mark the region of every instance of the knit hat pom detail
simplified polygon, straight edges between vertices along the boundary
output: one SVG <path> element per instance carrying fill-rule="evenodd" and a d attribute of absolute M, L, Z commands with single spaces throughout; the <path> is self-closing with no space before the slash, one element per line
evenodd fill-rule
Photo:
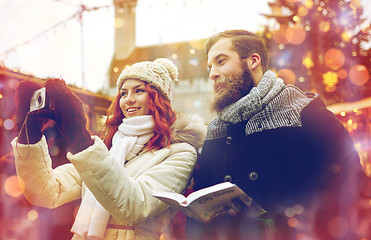
<path fill-rule="evenodd" d="M 178 76 L 179 76 L 177 67 L 176 67 L 174 63 L 169 60 L 165 58 L 159 58 L 155 60 L 154 63 L 156 63 L 160 65 L 168 71 L 170 76 L 171 77 L 173 81 L 178 81 Z"/>

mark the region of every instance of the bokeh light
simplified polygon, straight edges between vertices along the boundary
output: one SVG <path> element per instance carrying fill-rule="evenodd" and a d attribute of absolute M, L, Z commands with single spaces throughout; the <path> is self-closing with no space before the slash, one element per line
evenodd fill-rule
<path fill-rule="evenodd" d="M 367 69 L 364 65 L 355 65 L 350 69 L 349 74 L 350 81 L 354 84 L 358 86 L 362 86 L 363 85 L 368 81 L 369 77 L 369 73 Z"/>
<path fill-rule="evenodd" d="M 285 35 L 287 27 L 285 26 L 281 26 L 279 30 L 275 31 L 273 34 L 273 40 L 278 44 L 286 44 L 288 43 L 287 39 Z"/>
<path fill-rule="evenodd" d="M 9 177 L 5 180 L 4 187 L 4 189 L 6 193 L 10 196 L 15 197 L 19 197 L 22 193 L 22 192 L 17 176 L 14 175 Z"/>
<path fill-rule="evenodd" d="M 305 6 L 300 6 L 298 11 L 298 15 L 302 17 L 306 16 L 308 13 L 308 8 L 304 7 Z"/>
<path fill-rule="evenodd" d="M 15 126 L 15 124 L 13 120 L 11 119 L 6 119 L 4 122 L 4 128 L 7 130 L 12 130 Z"/>
<path fill-rule="evenodd" d="M 295 218 L 289 218 L 288 221 L 288 225 L 293 228 L 297 227 L 298 223 L 298 220 Z"/>
<path fill-rule="evenodd" d="M 303 27 L 299 25 L 295 25 L 286 29 L 285 36 L 288 42 L 292 44 L 297 45 L 302 44 L 306 37 L 306 33 Z"/>
<path fill-rule="evenodd" d="M 293 208 L 287 208 L 286 207 L 285 212 L 286 217 L 290 218 L 295 216 L 295 212 Z"/>
<path fill-rule="evenodd" d="M 351 34 L 347 31 L 345 31 L 341 34 L 341 38 L 342 38 L 344 42 L 349 42 L 352 38 Z"/>
<path fill-rule="evenodd" d="M 361 7 L 360 0 L 351 0 L 350 3 L 350 7 L 353 9 L 359 9 Z"/>
<path fill-rule="evenodd" d="M 313 60 L 312 62 L 311 54 L 307 54 L 307 55 L 303 60 L 303 62 L 302 62 L 304 66 L 308 69 L 312 68 L 314 65 Z"/>
<path fill-rule="evenodd" d="M 282 69 L 280 70 L 279 70 L 277 74 L 278 74 L 278 77 L 282 78 L 286 84 L 295 84 L 296 80 L 296 76 L 294 72 L 292 70 L 288 69 Z"/>
<path fill-rule="evenodd" d="M 332 48 L 325 53 L 325 62 L 326 66 L 333 70 L 337 70 L 341 68 L 344 64 L 345 60 L 345 57 L 342 51 L 338 49 Z"/>
<path fill-rule="evenodd" d="M 18 80 L 16 79 L 12 79 L 8 82 L 8 86 L 13 89 L 15 89 L 18 83 Z"/>
<path fill-rule="evenodd" d="M 320 31 L 324 32 L 328 32 L 330 29 L 330 25 L 328 21 L 322 21 L 319 25 L 319 27 Z"/>
<path fill-rule="evenodd" d="M 326 72 L 323 76 L 323 82 L 325 86 L 326 91 L 328 92 L 332 92 L 336 90 L 336 85 L 338 82 L 338 76 L 336 72 L 328 71 L 330 72 Z"/>
<path fill-rule="evenodd" d="M 27 214 L 28 219 L 32 221 L 35 221 L 38 217 L 38 212 L 35 210 L 30 210 Z"/>
<path fill-rule="evenodd" d="M 59 153 L 60 152 L 58 146 L 51 146 L 49 150 L 50 155 L 53 156 L 57 156 Z"/>
<path fill-rule="evenodd" d="M 293 208 L 295 212 L 295 214 L 297 214 L 298 215 L 303 213 L 304 209 L 302 205 L 298 204 L 293 207 Z"/>
<path fill-rule="evenodd" d="M 313 2 L 312 0 L 305 0 L 304 3 L 305 6 L 310 9 L 311 8 L 312 8 L 314 3 Z"/>

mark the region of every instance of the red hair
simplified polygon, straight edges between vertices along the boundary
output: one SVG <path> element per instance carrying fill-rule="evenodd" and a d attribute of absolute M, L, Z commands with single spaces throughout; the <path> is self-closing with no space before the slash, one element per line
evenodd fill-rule
<path fill-rule="evenodd" d="M 172 132 L 170 127 L 176 119 L 176 115 L 171 106 L 169 101 L 164 99 L 156 89 L 149 84 L 145 82 L 145 88 L 148 94 L 147 106 L 154 120 L 154 135 L 149 141 L 147 146 L 149 150 L 156 149 L 160 149 L 166 147 L 170 145 L 170 139 Z M 112 139 L 123 119 L 125 118 L 119 105 L 120 98 L 120 94 L 118 93 L 112 102 L 108 110 L 107 115 L 108 116 L 106 121 L 104 142 L 109 150 L 112 146 Z"/>

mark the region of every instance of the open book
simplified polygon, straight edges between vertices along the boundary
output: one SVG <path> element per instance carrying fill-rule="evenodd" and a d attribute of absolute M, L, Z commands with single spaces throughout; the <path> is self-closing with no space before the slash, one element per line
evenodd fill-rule
<path fill-rule="evenodd" d="M 236 185 L 229 182 L 224 182 L 194 192 L 185 197 L 181 194 L 170 192 L 154 192 L 152 195 L 166 203 L 179 209 L 186 215 L 207 224 L 217 217 L 229 214 L 230 215 L 236 215 L 242 212 L 250 217 L 256 217 L 267 212 L 256 203 L 244 192 Z"/>

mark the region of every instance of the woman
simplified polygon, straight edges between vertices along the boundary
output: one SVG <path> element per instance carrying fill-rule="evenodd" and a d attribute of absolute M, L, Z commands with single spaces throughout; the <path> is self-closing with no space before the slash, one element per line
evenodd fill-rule
<path fill-rule="evenodd" d="M 167 59 L 158 59 L 153 62 L 141 62 L 124 69 L 117 82 L 118 92 L 109 109 L 104 141 L 95 136 L 91 137 L 85 126 L 86 120 L 83 115 L 82 102 L 72 92 L 61 79 L 49 79 L 45 85 L 54 107 L 54 118 L 58 128 L 65 137 L 69 146 L 67 157 L 71 163 L 52 169 L 46 140 L 41 131 L 43 119 L 51 114 L 51 110 L 43 110 L 27 113 L 27 104 L 33 91 L 41 87 L 29 83 L 18 86 L 18 102 L 17 119 L 25 119 L 28 132 L 20 130 L 19 137 L 12 142 L 16 159 L 17 174 L 25 183 L 24 194 L 31 203 L 44 207 L 53 208 L 82 197 L 82 201 L 72 228 L 74 235 L 72 239 L 157 239 L 165 229 L 174 213 L 168 206 L 150 195 L 155 191 L 165 191 L 184 192 L 196 162 L 197 153 L 196 149 L 201 146 L 206 126 L 194 115 L 177 118 L 171 107 L 171 84 L 178 76 L 176 66 Z"/>

